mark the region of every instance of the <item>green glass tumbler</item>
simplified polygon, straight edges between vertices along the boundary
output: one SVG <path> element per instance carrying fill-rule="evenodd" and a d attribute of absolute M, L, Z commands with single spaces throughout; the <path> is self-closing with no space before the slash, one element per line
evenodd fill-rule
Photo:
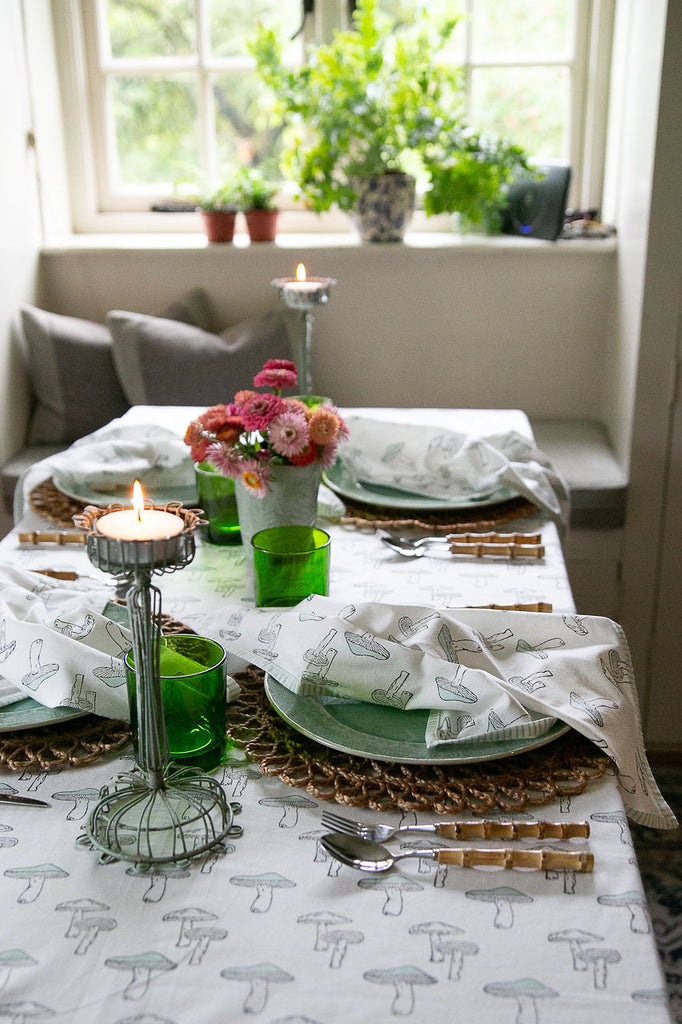
<path fill-rule="evenodd" d="M 269 528 L 256 533 L 251 540 L 254 558 L 254 583 L 256 606 L 261 607 L 285 607 L 294 605 L 312 594 L 328 595 L 329 589 L 330 551 L 330 536 L 323 530 L 310 526 L 295 525 Z"/>
<path fill-rule="evenodd" d="M 204 511 L 208 524 L 206 528 L 206 537 L 212 544 L 236 544 L 241 541 L 235 493 L 235 481 L 222 475 L 211 462 L 202 462 L 194 465 L 200 506 Z"/>
<path fill-rule="evenodd" d="M 162 703 L 171 760 L 181 766 L 195 766 L 206 772 L 213 770 L 224 760 L 226 749 L 226 697 L 225 652 L 221 645 L 211 639 L 187 634 L 160 637 L 160 662 Z M 132 649 L 124 656 L 134 750 L 137 755 L 137 721 L 136 676 Z"/>

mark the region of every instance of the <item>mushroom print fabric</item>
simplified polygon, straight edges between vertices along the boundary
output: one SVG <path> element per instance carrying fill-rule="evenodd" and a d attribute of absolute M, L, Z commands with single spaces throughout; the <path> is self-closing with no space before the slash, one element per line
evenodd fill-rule
<path fill-rule="evenodd" d="M 475 739 L 483 742 L 541 736 L 560 720 L 590 739 L 614 760 L 623 801 L 632 819 L 655 828 L 674 828 L 677 820 L 658 790 L 645 755 L 633 669 L 624 633 L 616 623 L 607 618 L 479 609 L 444 610 L 374 603 L 347 605 L 315 594 L 288 611 L 252 610 L 241 614 L 235 629 L 234 608 L 207 617 L 203 624 L 235 655 L 262 668 L 289 690 L 312 698 L 361 701 L 405 711 L 429 710 L 424 739 L 428 747 L 456 750 L 458 742 Z"/>

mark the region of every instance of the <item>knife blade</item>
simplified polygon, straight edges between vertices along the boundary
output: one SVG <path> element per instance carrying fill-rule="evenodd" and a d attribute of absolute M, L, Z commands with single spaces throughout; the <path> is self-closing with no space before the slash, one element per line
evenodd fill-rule
<path fill-rule="evenodd" d="M 48 807 L 51 805 L 44 801 L 38 799 L 16 794 L 0 793 L 0 802 L 16 803 L 18 804 L 34 806 Z"/>

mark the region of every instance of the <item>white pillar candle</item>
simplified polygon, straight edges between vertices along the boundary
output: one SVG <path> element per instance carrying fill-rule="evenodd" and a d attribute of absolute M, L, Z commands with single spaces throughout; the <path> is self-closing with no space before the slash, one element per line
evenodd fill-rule
<path fill-rule="evenodd" d="M 182 532 L 184 525 L 182 517 L 163 510 L 144 508 L 144 500 L 139 482 L 135 481 L 133 488 L 133 507 L 108 513 L 100 517 L 95 524 L 98 532 L 105 536 L 123 541 L 139 541 L 160 540 L 175 536 Z"/>

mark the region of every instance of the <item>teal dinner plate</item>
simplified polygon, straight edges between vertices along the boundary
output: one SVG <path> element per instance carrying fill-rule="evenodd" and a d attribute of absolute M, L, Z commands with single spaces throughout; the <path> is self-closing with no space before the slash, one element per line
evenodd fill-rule
<path fill-rule="evenodd" d="M 55 471 L 52 477 L 54 484 L 63 494 L 75 500 L 102 508 L 114 503 L 125 505 L 131 505 L 131 489 L 128 485 L 108 491 L 94 488 L 88 480 L 64 471 Z M 165 505 L 173 501 L 179 501 L 186 507 L 196 506 L 198 499 L 196 486 L 176 486 L 166 489 L 148 487 L 141 478 L 145 498 L 150 499 L 154 505 Z"/>
<path fill-rule="evenodd" d="M 567 732 L 570 727 L 559 720 L 543 735 L 530 738 L 497 741 L 487 740 L 462 741 L 429 748 L 423 740 L 429 712 L 425 710 L 403 711 L 364 702 L 330 696 L 310 696 L 293 693 L 266 673 L 265 692 L 275 710 L 289 725 L 304 735 L 331 748 L 353 755 L 382 761 L 429 765 L 442 765 L 493 760 L 525 752 L 548 744 Z"/>
<path fill-rule="evenodd" d="M 88 712 L 68 707 L 49 708 L 30 698 L 26 698 L 0 708 L 0 734 L 26 728 L 31 728 L 53 724 L 81 717 Z"/>
<path fill-rule="evenodd" d="M 464 494 L 460 497 L 438 498 L 410 493 L 382 485 L 357 481 L 340 457 L 336 463 L 325 471 L 324 480 L 328 487 L 344 498 L 354 501 L 359 501 L 381 507 L 401 509 L 416 509 L 426 511 L 446 511 L 455 509 L 485 507 L 517 497 L 517 492 L 505 486 L 493 490 L 485 494 Z"/>

